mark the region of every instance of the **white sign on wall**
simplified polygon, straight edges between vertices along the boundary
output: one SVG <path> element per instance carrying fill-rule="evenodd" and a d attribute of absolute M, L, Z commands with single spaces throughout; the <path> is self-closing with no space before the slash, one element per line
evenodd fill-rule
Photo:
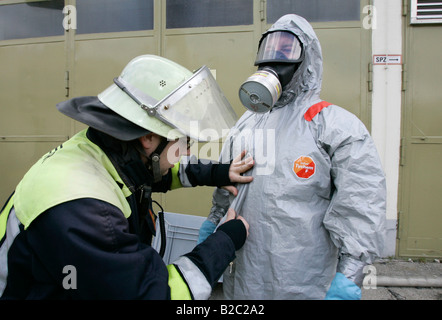
<path fill-rule="evenodd" d="M 377 55 L 373 55 L 373 65 L 401 65 L 402 63 L 402 55 L 392 54 L 379 54 Z"/>

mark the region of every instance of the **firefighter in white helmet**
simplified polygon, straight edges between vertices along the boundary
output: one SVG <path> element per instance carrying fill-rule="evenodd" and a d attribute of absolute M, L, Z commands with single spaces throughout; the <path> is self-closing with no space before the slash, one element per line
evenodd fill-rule
<path fill-rule="evenodd" d="M 233 184 L 251 182 L 251 177 L 240 176 L 253 166 L 253 160 L 240 157 L 228 164 L 202 163 L 189 157 L 189 139 L 203 141 L 221 137 L 221 132 L 233 126 L 236 115 L 206 67 L 194 73 L 171 61 L 158 56 L 144 55 L 131 60 L 111 86 L 96 97 L 79 97 L 57 104 L 59 111 L 87 125 L 87 128 L 44 156 L 27 172 L 2 210 L 0 222 L 1 255 L 0 284 L 0 296 L 5 299 L 191 299 L 208 299 L 213 286 L 246 240 L 248 225 L 244 218 L 236 218 L 232 209 L 230 219 L 209 239 L 166 267 L 161 257 L 151 246 L 152 235 L 157 234 L 155 217 L 151 196 L 151 192 L 165 192 L 174 188 L 200 185 L 225 186 L 235 194 Z M 65 266 L 75 267 L 75 283 L 66 287 L 63 281 Z"/>

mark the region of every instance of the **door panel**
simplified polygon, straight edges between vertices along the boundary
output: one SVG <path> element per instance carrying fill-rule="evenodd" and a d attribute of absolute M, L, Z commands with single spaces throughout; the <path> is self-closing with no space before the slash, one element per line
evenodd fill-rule
<path fill-rule="evenodd" d="M 56 111 L 55 105 L 64 99 L 64 43 L 60 41 L 51 43 L 39 43 L 0 47 L 0 61 L 2 75 L 7 75 L 0 78 L 0 103 L 3 115 L 0 119 L 0 135 L 12 136 L 17 135 L 63 135 L 66 122 L 64 117 Z"/>
<path fill-rule="evenodd" d="M 129 34 L 128 37 L 100 39 L 101 38 L 93 38 L 86 40 L 77 40 L 75 44 L 75 71 L 74 96 L 92 95 L 96 95 L 112 84 L 113 78 L 118 77 L 128 62 L 137 56 L 145 54 L 157 54 L 157 48 L 153 37 L 131 37 Z"/>
<path fill-rule="evenodd" d="M 368 64 L 361 63 L 361 58 L 371 50 L 368 46 L 368 41 L 364 43 L 360 28 L 343 28 L 341 29 L 320 29 L 316 31 L 322 47 L 324 64 L 323 87 L 321 94 L 321 98 L 346 109 L 360 118 L 366 125 L 369 129 L 369 119 L 367 116 L 367 101 L 365 101 L 367 88 L 363 83 L 366 71 L 362 68 Z"/>
<path fill-rule="evenodd" d="M 410 183 L 413 189 L 410 195 L 410 212 L 415 213 L 410 215 L 408 229 L 408 237 L 415 239 L 413 248 L 417 249 L 419 248 L 424 249 L 425 245 L 418 246 L 417 239 L 437 239 L 441 238 L 441 219 L 442 197 L 439 196 L 442 173 L 442 168 L 440 165 L 442 158 L 442 144 L 422 143 L 413 143 L 411 153 L 410 165 L 413 169 L 410 175 Z"/>
<path fill-rule="evenodd" d="M 206 33 L 198 34 L 169 35 L 165 37 L 165 45 L 164 56 L 183 65 L 191 70 L 195 70 L 206 64 L 208 68 L 216 71 L 216 79 L 238 116 L 242 115 L 246 111 L 239 101 L 238 91 L 241 84 L 257 68 L 252 65 L 256 54 L 252 49 L 256 46 L 254 42 L 253 31 L 247 32 Z"/>
<path fill-rule="evenodd" d="M 68 135 L 69 120 L 56 110 L 56 103 L 65 100 L 64 77 L 64 41 L 24 43 L 13 45 L 0 46 L 0 68 L 3 75 L 0 79 L 0 166 L 1 170 L 0 203 L 5 201 L 29 167 L 44 154 L 65 140 Z"/>
<path fill-rule="evenodd" d="M 442 91 L 440 87 L 442 71 L 442 66 L 439 62 L 442 52 L 442 27 L 438 25 L 417 27 L 406 25 L 406 75 L 407 85 L 404 97 L 403 136 L 401 178 L 401 193 L 398 242 L 399 255 L 405 257 L 442 257 L 442 199 L 441 195 L 442 157 L 442 110 L 439 105 L 442 100 Z"/>

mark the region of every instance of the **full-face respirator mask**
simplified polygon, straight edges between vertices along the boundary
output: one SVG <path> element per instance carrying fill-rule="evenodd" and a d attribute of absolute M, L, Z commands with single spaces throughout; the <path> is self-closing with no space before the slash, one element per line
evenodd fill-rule
<path fill-rule="evenodd" d="M 239 96 L 242 103 L 246 108 L 254 112 L 263 113 L 271 110 L 280 97 L 285 86 L 290 82 L 304 57 L 301 43 L 293 33 L 285 31 L 277 31 L 268 34 L 261 40 L 255 64 L 259 66 L 257 71 L 246 80 L 241 86 L 239 92 Z"/>

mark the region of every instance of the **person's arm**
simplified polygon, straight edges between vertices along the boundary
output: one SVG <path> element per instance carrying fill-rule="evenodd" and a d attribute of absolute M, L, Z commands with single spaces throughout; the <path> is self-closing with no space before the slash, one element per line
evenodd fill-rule
<path fill-rule="evenodd" d="M 227 212 L 229 208 L 230 204 L 230 196 L 229 191 L 222 188 L 215 188 L 212 197 L 212 206 L 209 214 L 206 220 L 202 224 L 200 228 L 199 233 L 198 243 L 203 242 L 210 235 L 214 232 L 217 226 Z"/>
<path fill-rule="evenodd" d="M 235 218 L 236 214 L 231 208 L 227 214 L 227 220 L 212 234 L 203 242 L 199 244 L 189 253 L 179 258 L 173 265 L 180 268 L 183 277 L 187 282 L 189 288 L 192 293 L 192 297 L 196 299 L 206 299 L 210 296 L 211 288 L 215 285 L 230 262 L 234 260 L 235 256 L 234 252 L 242 247 L 248 235 L 248 223 L 241 217 Z M 228 248 L 224 248 L 227 243 L 232 246 Z"/>
<path fill-rule="evenodd" d="M 180 167 L 177 174 L 183 187 L 208 186 L 223 186 L 231 184 L 229 177 L 229 172 L 230 164 L 225 164 L 206 161 L 197 159 L 193 156 L 191 157 L 184 157 L 180 162 Z"/>
<path fill-rule="evenodd" d="M 380 256 L 384 241 L 384 237 L 386 198 L 386 190 L 385 179 L 381 163 L 373 141 L 365 127 L 354 115 L 330 108 L 317 118 L 327 117 L 333 117 L 332 125 L 323 127 L 327 128 L 319 134 L 318 140 L 330 157 L 331 161 L 331 174 L 334 187 L 331 202 L 323 220 L 325 228 L 329 231 L 331 239 L 339 250 L 339 259 L 337 271 L 360 287 L 364 276 L 363 271 L 364 266 L 373 262 L 376 257 Z"/>
<path fill-rule="evenodd" d="M 221 188 L 216 188 L 213 193 L 212 200 L 212 207 L 208 216 L 200 228 L 199 233 L 198 243 L 203 242 L 208 236 L 214 232 L 218 224 L 228 211 L 230 204 L 230 194 L 237 197 L 238 191 L 234 185 Z M 235 180 L 240 183 L 250 183 L 253 179 L 252 175 L 246 176 L 242 176 L 241 174 L 249 170 L 254 164 L 253 158 L 249 157 L 242 161 L 248 151 L 244 150 L 232 160 L 232 139 L 227 139 L 227 142 L 223 145 L 223 149 L 220 157 L 220 161 L 224 162 L 228 161 L 232 162 L 231 167 L 231 180 Z"/>
<path fill-rule="evenodd" d="M 64 277 L 63 268 L 67 265 L 73 266 L 76 271 L 77 289 L 71 291 L 72 297 L 78 299 L 135 299 L 208 298 L 209 290 L 221 268 L 226 268 L 235 255 L 235 235 L 247 233 L 239 224 L 232 233 L 221 230 L 199 247 L 170 266 L 166 267 L 158 253 L 151 247 L 140 242 L 137 236 L 129 232 L 129 226 L 127 220 L 119 209 L 107 203 L 93 199 L 79 199 L 56 206 L 39 216 L 27 230 L 29 242 L 39 262 L 43 264 L 52 279 L 61 286 Z M 238 224 L 238 219 L 228 224 Z"/>
<path fill-rule="evenodd" d="M 254 179 L 250 176 L 242 176 L 242 174 L 254 166 L 254 162 L 252 158 L 243 159 L 247 151 L 244 151 L 229 163 L 217 163 L 212 161 L 196 159 L 194 156 L 188 157 L 183 157 L 180 162 L 175 165 L 171 170 L 171 180 L 170 189 L 175 189 L 181 187 L 210 186 L 224 187 L 225 186 L 232 186 L 236 183 L 249 183 Z M 230 188 L 232 189 L 226 188 L 234 194 L 236 189 Z"/>

